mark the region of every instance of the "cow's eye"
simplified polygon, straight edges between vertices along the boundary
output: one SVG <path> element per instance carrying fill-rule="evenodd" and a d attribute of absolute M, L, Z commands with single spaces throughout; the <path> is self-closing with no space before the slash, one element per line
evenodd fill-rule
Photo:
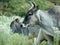
<path fill-rule="evenodd" d="M 29 12 L 29 15 L 33 15 L 33 13 L 31 12 Z"/>

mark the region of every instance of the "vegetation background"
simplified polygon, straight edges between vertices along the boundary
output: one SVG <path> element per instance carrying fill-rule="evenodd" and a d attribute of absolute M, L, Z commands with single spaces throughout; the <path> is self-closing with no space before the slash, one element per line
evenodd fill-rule
<path fill-rule="evenodd" d="M 15 15 L 21 16 L 21 17 L 25 15 L 27 11 L 30 7 L 31 5 L 30 6 L 29 1 L 33 1 L 34 2 L 38 5 L 39 5 L 39 8 L 43 10 L 51 8 L 51 6 L 52 6 L 56 3 L 58 5 L 60 5 L 60 0 L 0 0 L 0 15 L 4 15 L 8 16 Z"/>
<path fill-rule="evenodd" d="M 38 5 L 40 6 L 38 7 L 42 10 L 47 10 L 52 7 L 52 6 L 56 4 L 56 5 L 60 5 L 60 0 L 0 0 L 0 45 L 32 45 L 33 44 L 32 40 L 26 40 L 24 35 L 19 35 L 18 33 L 14 34 L 11 32 L 10 27 L 9 27 L 12 20 L 14 20 L 18 15 L 21 20 L 21 17 L 24 17 L 26 13 L 31 6 L 29 3 L 29 1 L 33 1 L 34 2 Z M 59 44 L 55 42 L 58 42 L 58 39 L 56 39 L 57 37 L 60 38 L 58 36 L 60 35 L 56 34 L 55 37 L 56 37 L 54 42 L 56 43 L 53 45 L 55 45 Z M 48 44 L 44 41 L 40 44 L 38 45 L 46 45 Z"/>

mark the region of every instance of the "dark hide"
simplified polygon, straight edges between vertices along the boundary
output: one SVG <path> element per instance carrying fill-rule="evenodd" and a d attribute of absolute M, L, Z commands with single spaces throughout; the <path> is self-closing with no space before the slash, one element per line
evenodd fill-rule
<path fill-rule="evenodd" d="M 29 31 L 27 30 L 29 29 L 21 26 L 22 23 L 21 22 L 17 23 L 14 21 L 12 21 L 10 25 L 10 29 L 11 28 L 13 33 L 17 33 L 21 34 L 28 35 Z"/>

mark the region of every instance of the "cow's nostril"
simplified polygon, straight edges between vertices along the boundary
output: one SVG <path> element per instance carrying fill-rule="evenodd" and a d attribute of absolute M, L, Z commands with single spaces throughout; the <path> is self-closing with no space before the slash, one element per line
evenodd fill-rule
<path fill-rule="evenodd" d="M 20 26 L 22 29 L 22 27 L 26 27 L 24 23 L 23 22 Z"/>
<path fill-rule="evenodd" d="M 20 27 L 23 27 L 23 25 L 20 25 Z"/>

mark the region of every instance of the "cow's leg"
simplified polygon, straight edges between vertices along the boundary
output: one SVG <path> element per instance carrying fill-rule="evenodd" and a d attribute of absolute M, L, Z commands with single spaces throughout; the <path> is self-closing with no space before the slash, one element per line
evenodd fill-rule
<path fill-rule="evenodd" d="M 48 40 L 48 45 L 52 45 L 52 41 L 50 40 Z"/>
<path fill-rule="evenodd" d="M 43 38 L 43 36 L 42 29 L 40 29 L 38 35 L 38 36 L 34 42 L 34 45 L 38 45 L 39 41 L 40 43 L 41 41 Z"/>
<path fill-rule="evenodd" d="M 49 36 L 45 33 L 43 33 L 44 37 L 47 41 L 48 45 L 52 45 L 52 41 L 53 42 L 51 37 Z"/>

